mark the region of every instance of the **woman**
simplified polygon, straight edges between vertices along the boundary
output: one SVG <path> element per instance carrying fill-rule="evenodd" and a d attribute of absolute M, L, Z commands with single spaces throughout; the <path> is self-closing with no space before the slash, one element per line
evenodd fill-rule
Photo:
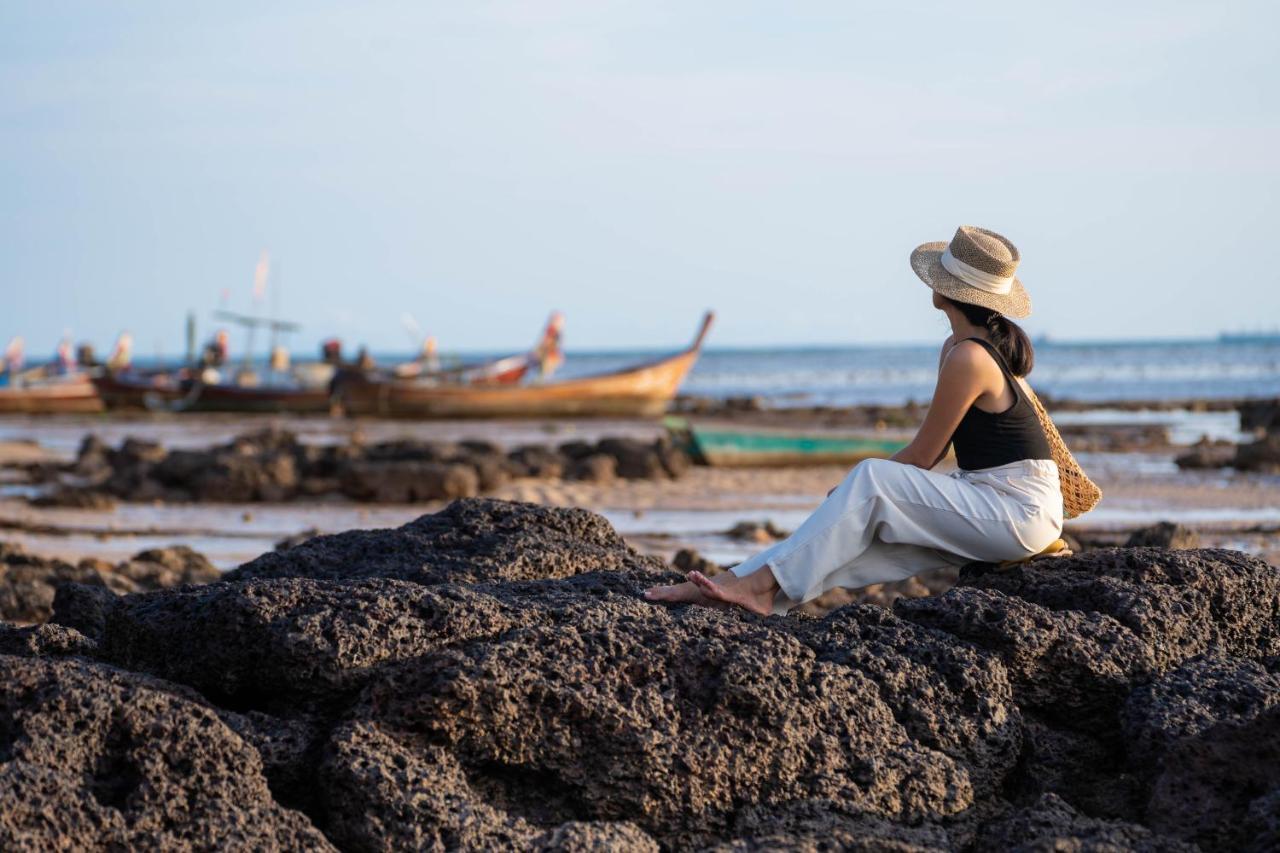
<path fill-rule="evenodd" d="M 780 613 L 836 587 L 854 588 L 902 579 L 924 571 L 975 561 L 996 562 L 1024 558 L 1042 551 L 1061 535 L 1064 503 L 1051 450 L 1022 381 L 1033 366 L 1033 350 L 1027 335 L 1009 319 L 1028 316 L 1031 300 L 1015 274 L 1020 255 L 1012 243 L 995 232 L 962 225 L 950 243 L 925 243 L 911 254 L 912 269 L 933 291 L 933 305 L 947 316 L 953 332 L 941 349 L 937 387 L 924 421 L 912 442 L 890 459 L 860 462 L 793 535 L 714 579 L 692 571 L 686 583 L 651 588 L 644 595 L 651 601 L 740 606 L 757 614 Z M 953 444 L 959 469 L 948 476 L 930 470 L 944 457 L 948 444 Z"/>

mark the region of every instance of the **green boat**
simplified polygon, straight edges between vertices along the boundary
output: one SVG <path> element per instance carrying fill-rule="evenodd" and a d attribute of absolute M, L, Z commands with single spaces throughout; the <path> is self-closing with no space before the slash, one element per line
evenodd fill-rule
<path fill-rule="evenodd" d="M 675 442 L 686 450 L 696 462 L 716 467 L 746 467 L 851 464 L 870 458 L 887 458 L 906 446 L 908 439 L 904 437 L 875 436 L 795 431 L 722 425 L 694 425 L 680 418 L 668 418 L 665 423 Z"/>

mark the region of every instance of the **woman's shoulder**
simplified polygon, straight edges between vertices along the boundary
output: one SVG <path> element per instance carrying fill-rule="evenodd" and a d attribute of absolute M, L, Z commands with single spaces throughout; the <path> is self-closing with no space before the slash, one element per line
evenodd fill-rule
<path fill-rule="evenodd" d="M 948 362 L 952 362 L 962 365 L 979 365 L 991 360 L 991 355 L 980 341 L 974 338 L 966 338 L 955 340 L 948 338 L 949 343 L 944 348 L 944 359 Z"/>

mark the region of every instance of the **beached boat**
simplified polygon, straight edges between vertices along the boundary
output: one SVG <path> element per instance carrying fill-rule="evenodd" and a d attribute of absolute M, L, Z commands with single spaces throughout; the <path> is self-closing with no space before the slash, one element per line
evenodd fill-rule
<path fill-rule="evenodd" d="M 519 383 L 535 365 L 535 359 L 532 354 L 518 354 L 484 362 L 463 364 L 458 366 L 407 376 L 397 370 L 392 378 L 413 382 L 472 386 L 512 384 Z"/>
<path fill-rule="evenodd" d="M 92 377 L 92 382 L 104 406 L 110 410 L 144 410 L 167 409 L 191 392 L 190 383 L 173 373 L 163 371 L 155 372 L 126 371 L 118 373 L 105 371 Z"/>
<path fill-rule="evenodd" d="M 330 393 L 328 387 L 293 387 L 278 385 L 248 386 L 229 383 L 201 384 L 192 388 L 190 394 L 174 402 L 170 407 L 178 410 L 192 412 L 230 412 L 307 414 L 328 413 L 330 409 Z"/>
<path fill-rule="evenodd" d="M 695 362 L 714 318 L 709 311 L 704 317 L 695 341 L 686 349 L 669 357 L 610 373 L 543 383 L 467 386 L 371 376 L 348 370 L 335 379 L 334 397 L 348 414 L 422 418 L 455 417 L 659 416 L 664 413 L 683 380 Z"/>
<path fill-rule="evenodd" d="M 857 435 L 746 427 L 725 424 L 695 425 L 679 418 L 667 418 L 667 426 L 673 436 L 698 462 L 717 467 L 772 466 L 792 466 L 834 464 L 850 465 L 869 458 L 887 458 L 906 446 L 908 438 L 903 436 Z"/>
<path fill-rule="evenodd" d="M 94 382 L 107 408 L 179 412 L 212 412 L 327 413 L 330 409 L 330 393 L 328 385 L 285 385 L 279 384 L 247 385 L 225 382 L 207 383 L 173 373 L 140 374 L 135 372 L 114 375 L 106 374 L 95 378 Z"/>
<path fill-rule="evenodd" d="M 103 410 L 103 403 L 88 375 L 84 373 L 74 373 L 69 375 L 28 378 L 19 377 L 16 383 L 0 386 L 0 413 L 45 414 L 74 413 L 95 413 Z"/>
<path fill-rule="evenodd" d="M 287 383 L 272 381 L 257 385 L 229 382 L 204 383 L 185 375 L 190 371 L 179 371 L 103 373 L 92 380 L 106 408 L 114 409 L 185 412 L 260 412 L 305 414 L 326 413 L 331 410 L 331 387 L 332 367 L 324 374 L 316 368 L 330 367 L 322 364 L 306 364 L 293 368 L 298 380 Z M 530 368 L 527 356 L 514 356 L 480 364 L 474 364 L 430 374 L 408 381 L 479 386 L 519 382 Z"/>

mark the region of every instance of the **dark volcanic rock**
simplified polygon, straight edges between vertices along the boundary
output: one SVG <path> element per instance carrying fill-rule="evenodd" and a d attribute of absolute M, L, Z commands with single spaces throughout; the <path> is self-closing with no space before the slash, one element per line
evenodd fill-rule
<path fill-rule="evenodd" d="M 281 539 L 274 543 L 274 550 L 279 551 L 285 551 L 304 543 L 320 535 L 319 529 L 314 527 L 309 528 Z"/>
<path fill-rule="evenodd" d="M 29 553 L 17 545 L 0 542 L 0 618 L 18 622 L 41 622 L 48 619 L 52 612 L 56 588 L 62 583 L 78 583 L 103 587 L 122 593 L 135 591 L 139 588 L 129 579 L 100 566 L 93 561 L 83 561 L 76 566 L 61 560 L 44 558 Z"/>
<path fill-rule="evenodd" d="M 756 808 L 749 832 L 763 837 L 786 826 L 785 812 L 796 800 L 833 800 L 879 821 L 948 821 L 996 792 L 1017 759 L 1021 725 L 1003 666 L 951 637 L 903 622 L 882 610 L 851 607 L 822 620 L 757 620 L 710 610 L 653 607 L 638 596 L 644 587 L 663 577 L 661 565 L 632 553 L 600 518 L 586 512 L 475 500 L 352 545 L 350 535 L 323 537 L 248 565 L 227 582 L 127 597 L 109 614 L 99 654 L 108 661 L 196 687 L 213 702 L 244 712 L 333 714 L 350 705 L 346 723 L 329 736 L 316 771 L 325 830 L 339 845 L 359 849 L 429 846 L 531 845 L 576 838 L 652 838 L 678 846 L 734 837 L 739 802 Z M 288 802 L 306 800 L 296 768 L 277 787 Z M 368 546 L 371 541 L 397 542 L 385 559 Z M 525 580 L 544 574 L 568 576 L 565 580 Z M 415 583 L 369 576 L 378 574 L 411 578 Z M 280 577 L 288 572 L 332 579 Z"/>
<path fill-rule="evenodd" d="M 86 559 L 74 565 L 64 561 L 32 555 L 17 545 L 0 543 L 0 618 L 21 622 L 39 622 L 47 620 L 53 611 L 57 589 L 66 583 L 98 588 L 102 592 L 91 594 L 104 603 L 115 595 L 185 584 L 205 583 L 218 579 L 222 574 L 203 557 L 184 545 L 140 552 L 128 560 L 115 565 L 100 560 Z"/>
<path fill-rule="evenodd" d="M 745 520 L 737 523 L 722 534 L 728 537 L 741 541 L 753 542 L 759 544 L 768 544 L 785 538 L 791 534 L 787 531 L 779 528 L 770 520 L 759 521 Z"/>
<path fill-rule="evenodd" d="M 1199 440 L 1186 451 L 1175 458 L 1175 462 L 1180 469 L 1212 469 L 1233 466 L 1236 456 L 1236 448 L 1233 442 L 1221 440 L 1212 441 L 1206 437 Z"/>
<path fill-rule="evenodd" d="M 977 850 L 1017 851 L 1021 853 L 1057 853 L 1061 851 L 1132 851 L 1136 853 L 1196 853 L 1196 846 L 1156 834 L 1142 826 L 1124 822 L 1095 819 L 1082 814 L 1054 794 L 1046 794 L 1028 808 L 1020 809 L 991 824 L 981 833 Z"/>
<path fill-rule="evenodd" d="M 52 624 L 44 624 L 21 627 L 0 622 L 0 655 L 10 655 L 22 657 L 37 657 L 90 656 L 96 651 L 96 643 L 74 628 Z"/>
<path fill-rule="evenodd" d="M 1147 684 L 1141 685 L 1130 694 L 1121 717 L 1130 764 L 1155 773 L 1166 754 L 1180 742 L 1197 736 L 1222 721 L 1249 721 L 1273 705 L 1280 705 L 1280 675 L 1271 673 L 1261 662 L 1224 656 L 1208 656 L 1191 660 Z"/>
<path fill-rule="evenodd" d="M 1267 473 L 1280 473 L 1280 432 L 1273 431 L 1263 438 L 1253 443 L 1238 445 L 1233 466 L 1239 471 L 1251 471 Z"/>
<path fill-rule="evenodd" d="M 980 795 L 993 795 L 1015 763 L 1022 744 L 1022 722 L 1005 666 L 945 633 L 931 631 L 894 617 L 884 609 L 871 605 L 850 605 L 819 620 L 800 622 L 795 629 L 800 639 L 816 651 L 819 659 L 855 669 L 875 683 L 880 696 L 893 710 L 897 721 L 917 743 L 950 756 L 968 768 L 969 781 Z"/>
<path fill-rule="evenodd" d="M 1156 547 L 1178 549 L 1192 549 L 1200 547 L 1200 538 L 1198 533 L 1193 529 L 1183 525 L 1165 521 L 1154 525 L 1136 530 L 1131 534 L 1125 543 L 1125 547 Z"/>
<path fill-rule="evenodd" d="M 303 815 L 278 806 L 267 787 L 258 753 L 227 728 L 210 709 L 165 691 L 149 680 L 83 662 L 0 656 L 0 827 L 0 847 L 7 849 L 334 849 Z"/>
<path fill-rule="evenodd" d="M 1241 401 L 1238 405 L 1242 430 L 1248 431 L 1259 429 L 1269 432 L 1280 432 L 1280 398 L 1252 400 Z"/>
<path fill-rule="evenodd" d="M 95 489 L 75 488 L 61 486 L 48 493 L 32 498 L 30 502 L 32 506 L 71 508 L 104 511 L 109 511 L 115 508 L 116 500 L 110 495 Z"/>
<path fill-rule="evenodd" d="M 56 589 L 52 609 L 51 622 L 74 629 L 98 642 L 104 633 L 108 614 L 116 608 L 121 600 L 118 595 L 106 587 L 74 583 L 62 583 Z"/>
<path fill-rule="evenodd" d="M 593 453 L 582 457 L 571 460 L 566 471 L 566 477 L 570 479 L 598 483 L 611 483 L 617 478 L 617 462 L 613 457 L 603 453 Z"/>
<path fill-rule="evenodd" d="M 544 445 L 527 445 L 514 449 L 507 457 L 515 465 L 522 476 L 554 479 L 559 477 L 564 473 L 567 459 L 555 450 Z"/>
<path fill-rule="evenodd" d="M 585 510 L 548 508 L 530 504 L 478 499 L 456 502 L 437 514 L 423 516 L 395 530 L 353 531 L 315 538 L 283 553 L 268 553 L 227 574 L 228 579 L 283 577 L 338 578 L 387 577 L 429 584 L 564 577 L 584 571 L 663 571 L 658 559 L 642 557 L 627 546 L 604 518 Z"/>
<path fill-rule="evenodd" d="M 360 716 L 376 721 L 385 732 L 445 746 L 489 804 L 541 826 L 569 820 L 634 820 L 661 841 L 680 847 L 724 837 L 738 802 L 780 807 L 798 798 L 833 799 L 897 820 L 942 819 L 974 805 L 974 777 L 964 763 L 913 739 L 895 718 L 896 703 L 881 697 L 874 682 L 856 668 L 817 659 L 811 647 L 765 626 L 735 625 L 708 613 L 687 612 L 676 618 L 634 599 L 604 600 L 558 625 L 526 627 L 417 660 L 370 685 Z M 448 813 L 418 816 L 422 825 L 450 820 Z"/>
<path fill-rule="evenodd" d="M 600 441 L 598 445 L 599 451 L 613 457 L 617 463 L 617 472 L 619 476 L 629 479 L 661 479 L 668 476 L 668 470 L 661 444 L 650 444 L 633 438 L 607 438 Z"/>
<path fill-rule="evenodd" d="M 742 853 L 758 851 L 792 851 L 796 853 L 837 850 L 855 853 L 941 853 L 964 848 L 959 837 L 953 837 L 945 828 L 930 822 L 907 824 L 828 801 L 799 800 L 779 809 L 763 810 L 750 805 L 739 812 L 732 831 L 734 840 L 705 848 L 705 853 Z"/>
<path fill-rule="evenodd" d="M 115 567 L 114 571 L 119 575 L 129 579 L 142 590 L 151 590 L 189 584 L 201 584 L 210 583 L 220 579 L 223 574 L 201 554 L 184 545 L 179 545 L 141 551 Z"/>
<path fill-rule="evenodd" d="M 219 709 L 219 716 L 226 725 L 256 750 L 262 761 L 265 776 L 276 800 L 287 807 L 315 813 L 319 796 L 313 781 L 316 757 L 328 730 L 326 721 L 310 717 L 278 717 L 252 710 L 241 713 Z"/>
<path fill-rule="evenodd" d="M 672 565 L 674 569 L 684 576 L 693 571 L 698 571 L 709 577 L 714 576 L 726 571 L 725 567 L 701 555 L 696 549 L 686 548 L 678 551 L 672 558 Z"/>
<path fill-rule="evenodd" d="M 474 468 L 463 464 L 409 461 L 363 461 L 350 463 L 343 469 L 340 480 L 342 493 L 357 500 L 384 503 L 408 503 L 475 496 L 479 491 L 480 481 Z"/>
<path fill-rule="evenodd" d="M 1076 718 L 1086 717 L 1101 723 L 1127 696 L 1131 683 L 1156 669 L 1155 654 L 1116 619 L 1095 613 L 1056 611 L 993 590 L 958 587 L 942 598 L 898 599 L 894 612 L 914 622 L 959 636 L 999 656 L 1016 682 L 1020 703 L 1047 713 Z"/>
<path fill-rule="evenodd" d="M 247 452 L 219 452 L 214 454 L 211 462 L 197 471 L 185 485 L 193 500 L 231 502 L 277 502 L 290 498 L 296 493 L 299 477 L 295 458 L 291 453 L 277 451 L 249 456 Z"/>
<path fill-rule="evenodd" d="M 114 664 L 190 685 L 227 707 L 285 711 L 304 702 L 332 703 L 364 683 L 374 668 L 384 663 L 415 658 L 445 644 L 502 631 L 521 622 L 522 615 L 479 593 L 457 588 L 430 589 L 417 584 L 377 577 L 346 582 L 288 578 L 189 587 L 122 599 L 106 616 L 100 655 Z"/>
<path fill-rule="evenodd" d="M 1155 781 L 1146 820 L 1153 829 L 1194 842 L 1209 850 L 1275 850 L 1260 845 L 1267 834 L 1274 842 L 1276 825 L 1280 824 L 1280 705 L 1274 705 L 1246 722 L 1226 720 L 1193 737 L 1183 739 L 1164 756 L 1163 771 Z"/>
<path fill-rule="evenodd" d="M 669 437 L 663 436 L 656 441 L 654 446 L 663 468 L 667 475 L 676 480 L 684 475 L 693 463 L 685 450 L 673 444 Z"/>
<path fill-rule="evenodd" d="M 1280 572 L 1260 560 L 1238 552 L 1212 549 L 1176 551 L 1153 548 L 1096 549 L 1079 556 L 1019 566 L 1005 571 L 977 570 L 961 575 L 961 587 L 946 597 L 900 600 L 895 610 L 911 620 L 944 628 L 991 648 L 1003 646 L 1002 654 L 1012 661 L 1026 656 L 1034 646 L 1018 641 L 1021 631 L 1032 628 L 1060 636 L 1049 643 L 1052 654 L 1072 654 L 1071 667 L 1125 682 L 1124 672 L 1160 671 L 1215 648 L 1245 658 L 1280 654 Z M 1067 650 L 1078 646 L 1078 655 Z"/>
<path fill-rule="evenodd" d="M 127 439 L 117 451 L 107 448 L 95 439 L 86 439 L 76 462 L 69 465 L 44 464 L 27 468 L 30 481 L 52 484 L 47 494 L 33 501 L 41 505 L 110 508 L 115 498 L 136 501 L 275 502 L 324 495 L 342 495 L 357 501 L 395 503 L 443 501 L 472 496 L 499 488 L 514 477 L 561 478 L 607 483 L 616 476 L 665 479 L 682 476 L 691 463 L 686 453 L 664 437 L 649 443 L 628 438 L 605 439 L 596 444 L 575 440 L 555 449 L 545 445 L 525 445 L 506 453 L 488 441 L 437 442 L 403 439 L 367 445 L 356 436 L 344 446 L 308 446 L 287 430 L 268 429 L 238 436 L 228 443 L 200 450 L 178 449 L 167 451 L 156 443 Z"/>
<path fill-rule="evenodd" d="M 312 830 L 297 809 L 344 850 L 490 849 L 945 850 L 1265 850 L 1280 831 L 1280 572 L 1232 551 L 1114 548 L 1003 571 L 967 566 L 951 591 L 882 608 L 851 604 L 822 616 L 756 617 L 733 611 L 650 605 L 639 593 L 680 575 L 629 548 L 603 519 L 589 512 L 471 498 L 394 530 L 324 535 L 248 563 L 219 582 L 126 595 L 71 586 L 60 591 L 54 624 L 26 630 L 0 625 L 0 650 L 31 657 L 30 666 L 66 666 L 94 685 L 87 711 L 18 686 L 25 708 L 53 708 L 40 736 L 100 742 L 112 757 L 99 788 L 130 791 L 138 756 L 103 732 L 105 708 L 128 708 L 129 725 L 157 732 L 147 782 L 182 804 L 217 800 L 198 812 L 171 810 L 163 832 L 201 838 L 220 821 L 232 845 L 306 847 Z M 73 759 L 58 783 L 61 790 L 90 791 L 94 776 Z M 49 800 L 49 814 L 76 821 L 93 795 Z M 0 759 L 14 729 L 30 715 L 0 715 Z M 16 789 L 0 790 L 0 813 L 23 815 Z M 106 811 L 95 827 L 155 827 L 146 816 L 121 825 Z M 188 720 L 207 718 L 199 746 L 184 739 Z M 232 783 L 219 774 L 231 765 L 244 770 Z M 272 842 L 235 835 L 250 826 Z"/>
<path fill-rule="evenodd" d="M 483 792 L 475 790 L 459 762 L 445 749 L 413 739 L 403 740 L 391 737 L 370 723 L 354 723 L 337 728 L 326 747 L 321 769 L 323 807 L 328 816 L 327 829 L 330 838 L 349 850 L 508 849 L 578 852 L 602 850 L 658 853 L 658 843 L 633 824 L 625 822 L 567 821 L 544 831 L 488 803 Z"/>
<path fill-rule="evenodd" d="M 110 449 L 96 434 L 88 434 L 82 440 L 77 454 L 77 458 L 72 470 L 80 476 L 94 478 L 108 475 L 111 467 L 110 458 Z"/>
<path fill-rule="evenodd" d="M 528 848 L 536 830 L 526 822 L 488 804 L 483 795 L 473 790 L 462 768 L 447 750 L 411 739 L 407 744 L 382 732 L 377 726 L 360 721 L 337 729 L 326 746 L 320 770 L 322 805 L 328 814 L 327 833 L 342 848 L 361 851 L 388 850 Z"/>
<path fill-rule="evenodd" d="M 1092 817 L 1139 821 L 1144 813 L 1149 781 L 1130 771 L 1121 732 L 1115 726 L 1075 728 L 1062 725 L 1060 719 L 1044 719 L 1032 711 L 1024 714 L 1024 741 L 1019 765 L 1007 783 L 1007 789 L 1021 803 L 1031 802 L 1043 794 L 1054 794 Z"/>

